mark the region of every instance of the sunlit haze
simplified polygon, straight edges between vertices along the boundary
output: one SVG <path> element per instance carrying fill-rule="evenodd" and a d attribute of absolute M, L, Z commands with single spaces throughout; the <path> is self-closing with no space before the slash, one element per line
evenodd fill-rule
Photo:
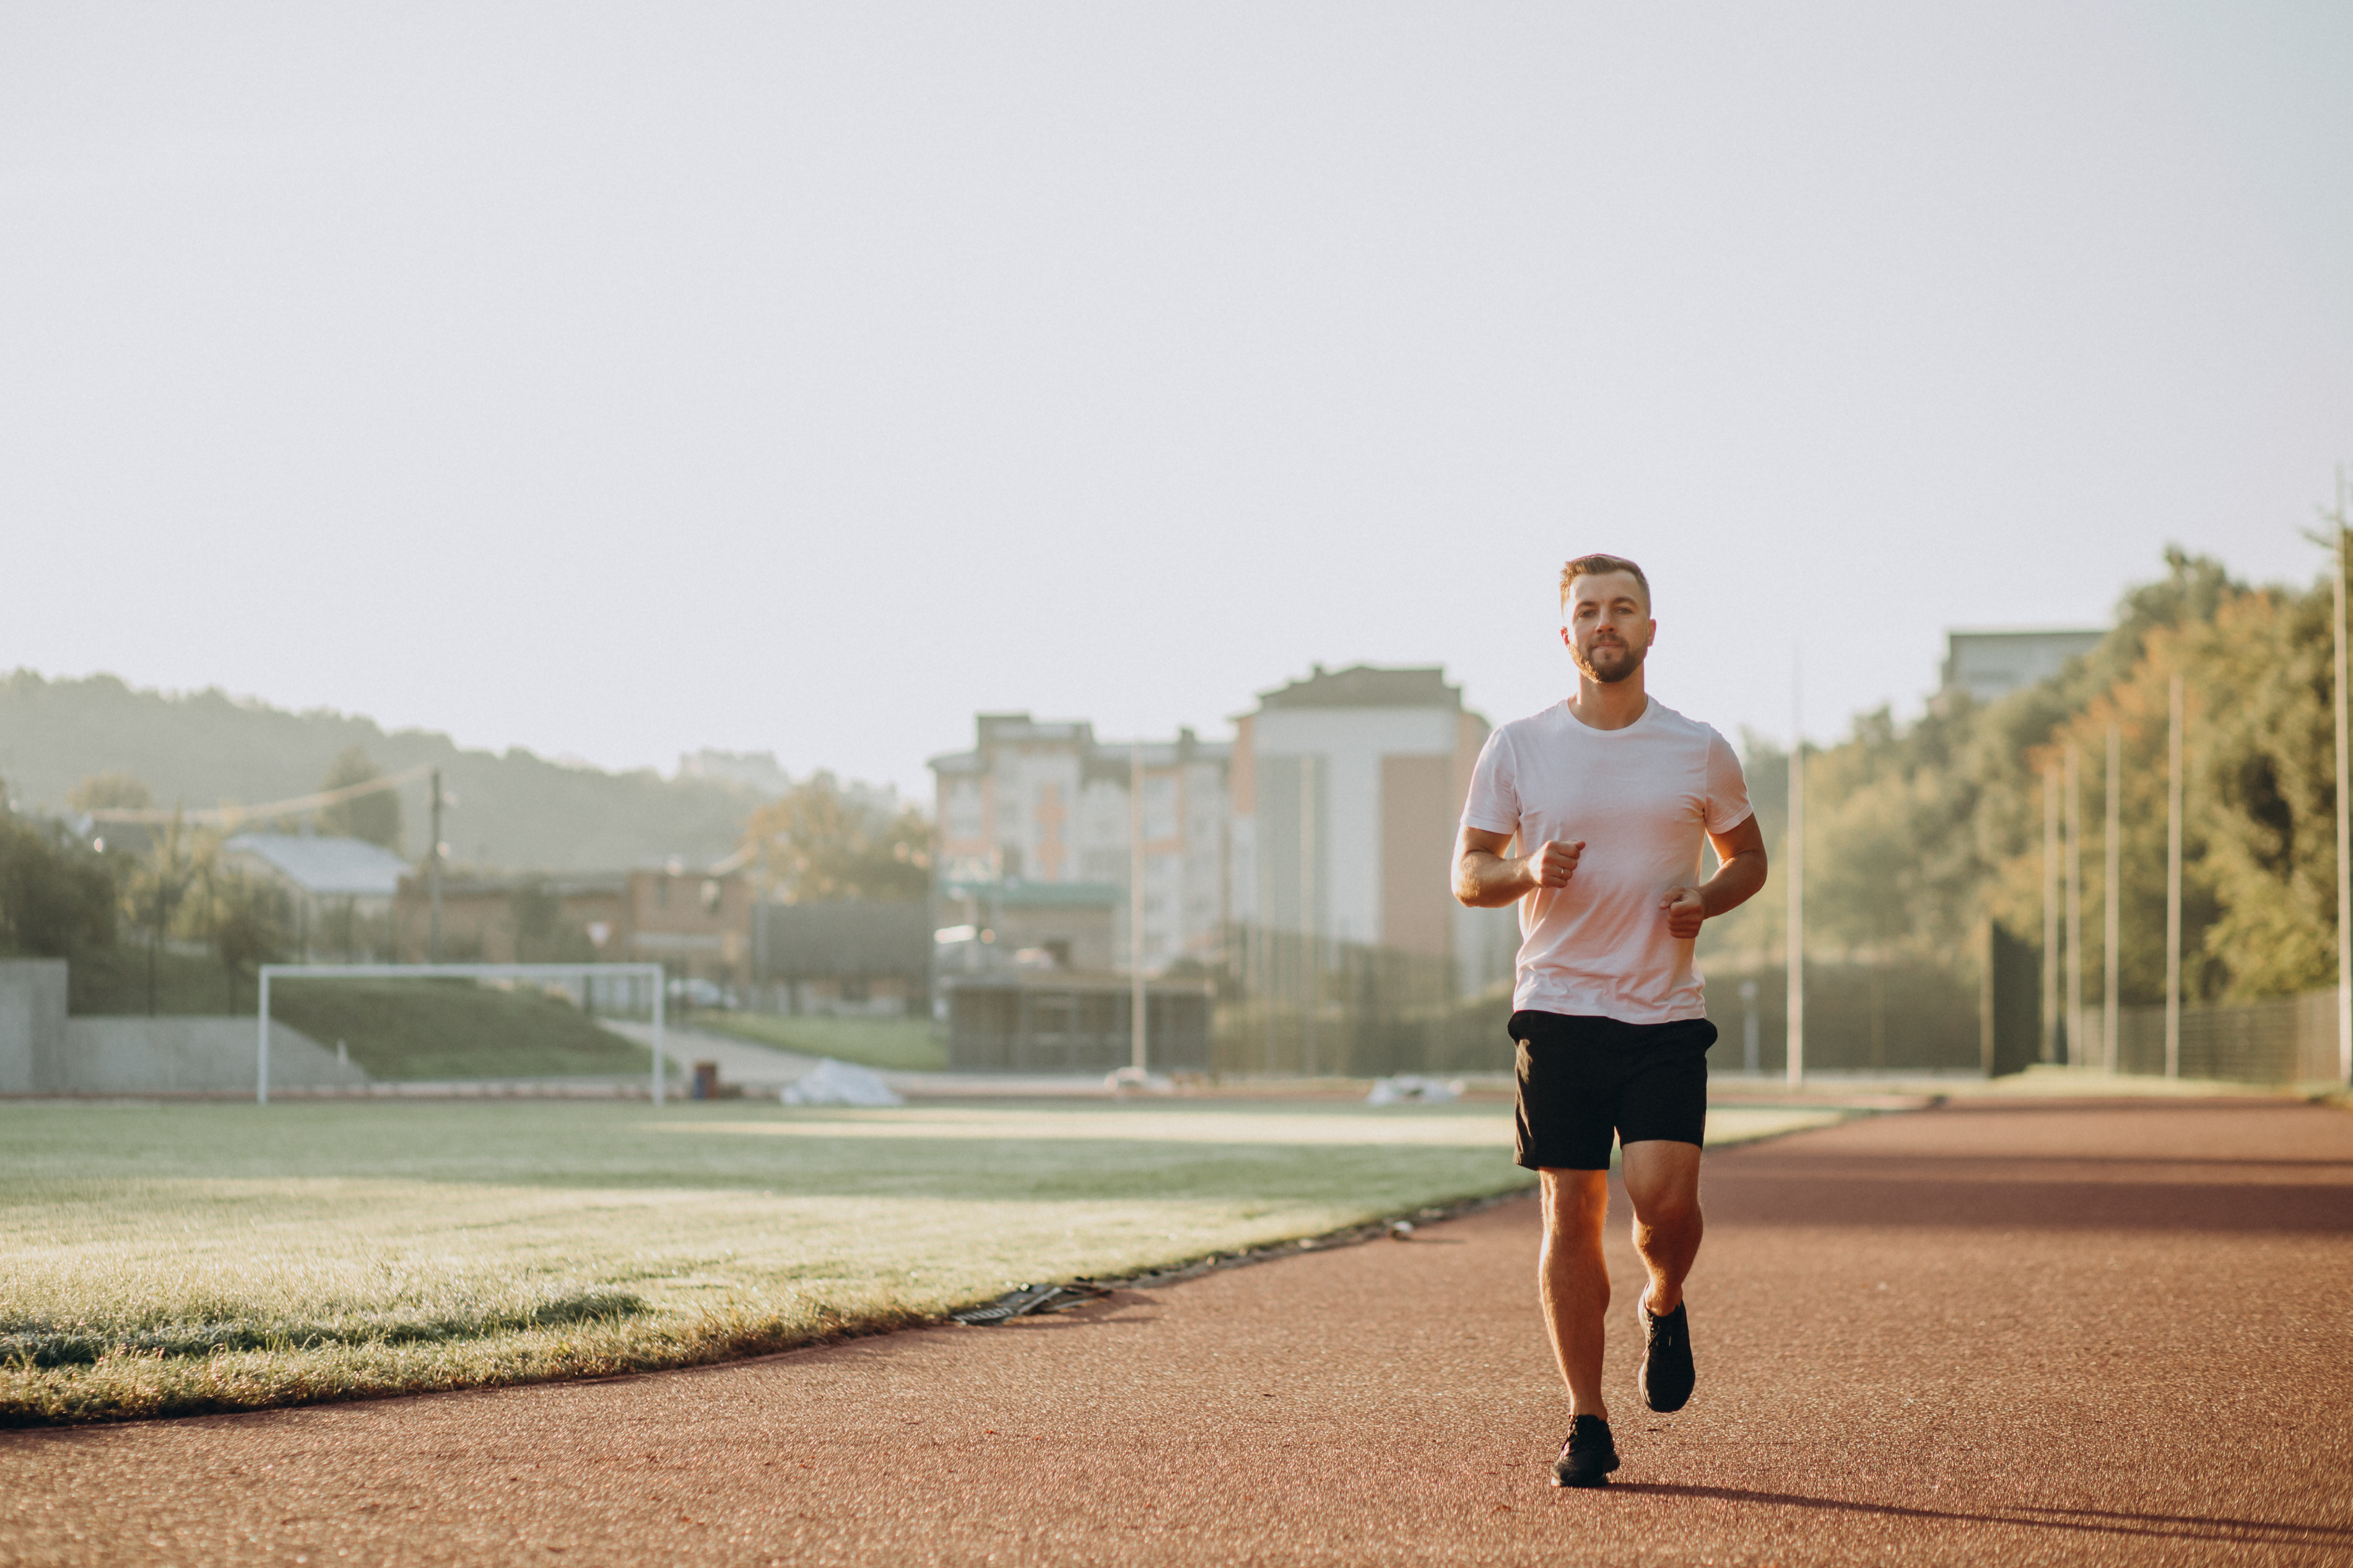
<path fill-rule="evenodd" d="M 1803 644 L 1810 731 L 1932 689 L 1947 626 L 2098 623 L 2175 541 L 2258 579 L 2312 575 L 2311 527 L 2353 431 L 2353 7 L 2204 4 L 2054 7 L 1321 5 L 11 7 L 0 20 L 1 667 L 237 692 L 622 768 L 733 747 L 928 793 L 923 758 L 969 744 L 975 710 L 1024 709 L 1122 736 L 1224 722 L 1311 663 L 1442 663 L 1491 720 L 1533 711 L 1567 689 L 1552 580 L 1566 555 L 1606 549 L 1647 566 L 1661 622 L 1650 690 L 1722 730 L 1788 733 L 1792 646 Z"/>

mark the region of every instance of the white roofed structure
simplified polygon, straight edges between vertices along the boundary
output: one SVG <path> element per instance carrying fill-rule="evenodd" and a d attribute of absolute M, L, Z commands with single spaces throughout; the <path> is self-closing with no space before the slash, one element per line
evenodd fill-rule
<path fill-rule="evenodd" d="M 377 845 L 355 838 L 282 834 L 246 834 L 228 838 L 222 847 L 227 855 L 248 862 L 249 868 L 271 876 L 292 889 L 317 898 L 350 898 L 382 900 L 387 909 L 402 877 L 413 868 L 404 858 Z"/>

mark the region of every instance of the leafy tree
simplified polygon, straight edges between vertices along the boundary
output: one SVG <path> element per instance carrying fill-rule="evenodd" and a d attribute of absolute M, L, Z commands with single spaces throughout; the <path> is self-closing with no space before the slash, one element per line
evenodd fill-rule
<path fill-rule="evenodd" d="M 156 1011 L 158 958 L 163 944 L 199 873 L 196 843 L 176 813 L 174 818 L 133 863 L 121 883 L 124 910 L 146 936 L 148 952 L 148 1004 L 151 1016 Z"/>
<path fill-rule="evenodd" d="M 2197 744 L 2189 776 L 2199 801 L 2207 881 L 2217 909 L 2200 942 L 2206 967 L 2230 996 L 2263 996 L 2321 988 L 2336 981 L 2335 801 L 2330 588 L 2325 581 L 2306 594 L 2263 589 L 2234 595 L 2189 644 L 2201 697 L 2191 734 Z"/>
<path fill-rule="evenodd" d="M 821 772 L 755 811 L 747 826 L 745 848 L 788 901 L 804 902 L 846 899 L 906 900 L 924 898 L 930 892 L 934 842 L 932 825 L 912 805 L 892 812 L 864 790 L 845 791 L 829 773 Z"/>
<path fill-rule="evenodd" d="M 114 939 L 116 890 L 112 865 L 58 823 L 29 818 L 0 809 L 0 948 L 37 956 L 69 957 L 89 948 L 111 946 Z"/>
<path fill-rule="evenodd" d="M 358 838 L 398 852 L 403 830 L 400 801 L 396 791 L 385 789 L 334 803 L 322 809 L 317 816 L 321 830 L 328 835 Z M 369 783 L 385 776 L 361 746 L 352 744 L 338 754 L 320 785 L 322 793 Z"/>
<path fill-rule="evenodd" d="M 283 959 L 290 946 L 290 908 L 286 890 L 270 883 L 237 872 L 224 870 L 215 861 L 206 872 L 205 932 L 227 975 L 229 1013 L 238 1012 L 242 979 L 257 965 Z"/>

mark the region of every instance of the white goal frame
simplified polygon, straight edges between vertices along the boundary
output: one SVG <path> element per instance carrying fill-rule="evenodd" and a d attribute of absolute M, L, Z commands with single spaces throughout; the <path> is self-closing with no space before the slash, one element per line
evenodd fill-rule
<path fill-rule="evenodd" d="M 660 963 L 414 963 L 406 964 L 262 964 L 259 970 L 259 1018 L 257 1104 L 269 1104 L 270 1005 L 270 987 L 273 974 L 292 978 L 442 978 L 553 980 L 583 977 L 649 977 L 652 980 L 651 1068 L 651 1100 L 658 1107 L 665 1103 L 664 1049 L 666 970 Z"/>

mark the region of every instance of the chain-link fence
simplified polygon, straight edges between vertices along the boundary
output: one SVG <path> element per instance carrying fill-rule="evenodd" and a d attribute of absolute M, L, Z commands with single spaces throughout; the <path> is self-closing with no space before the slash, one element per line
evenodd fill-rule
<path fill-rule="evenodd" d="M 2178 1072 L 2181 1078 L 2257 1083 L 2313 1083 L 2335 1081 L 2339 1075 L 2336 992 L 2332 990 L 2246 1004 L 2185 1007 L 2180 1012 Z M 2119 1072 L 2160 1075 L 2167 1071 L 2165 1007 L 2158 1005 L 2119 1009 L 2117 1050 Z"/>
<path fill-rule="evenodd" d="M 1213 1058 L 1219 1073 L 1367 1077 L 1403 1072 L 1442 1074 L 1511 1070 L 1514 1048 L 1506 1031 L 1512 1005 L 1507 986 L 1462 996 L 1451 960 L 1237 924 L 1227 931 L 1214 1029 Z M 1976 973 L 1915 957 L 1873 962 L 1815 962 L 1807 971 L 1807 1062 L 1810 1070 L 1863 1073 L 1973 1071 L 1982 1068 L 1979 984 Z M 1710 1061 L 1717 1072 L 1783 1073 L 1787 1059 L 1787 985 L 1781 966 L 1705 965 L 1709 1015 L 1721 1032 Z"/>
<path fill-rule="evenodd" d="M 1511 1002 L 1506 989 L 1466 998 L 1459 994 L 1456 965 L 1449 957 L 1409 952 L 1238 923 L 1225 930 L 1212 1051 L 1218 1072 L 1228 1074 L 1375 1077 L 1402 1072 L 1445 1073 L 1510 1071 L 1514 1051 L 1506 1031 Z"/>

